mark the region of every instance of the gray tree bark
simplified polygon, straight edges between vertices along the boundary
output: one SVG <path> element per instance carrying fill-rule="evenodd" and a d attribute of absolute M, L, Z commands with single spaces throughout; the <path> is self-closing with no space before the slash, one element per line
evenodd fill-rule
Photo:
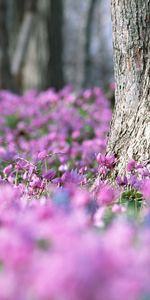
<path fill-rule="evenodd" d="M 150 0 L 112 0 L 112 14 L 113 34 L 114 64 L 116 84 L 115 107 L 108 142 L 107 152 L 115 153 L 118 158 L 118 164 L 116 167 L 116 173 L 124 173 L 125 167 L 128 160 L 132 158 L 147 164 L 150 164 Z"/>
<path fill-rule="evenodd" d="M 12 79 L 10 71 L 10 67 L 8 42 L 8 38 L 7 19 L 7 2 L 4 0 L 0 0 L 0 89 L 12 89 Z"/>

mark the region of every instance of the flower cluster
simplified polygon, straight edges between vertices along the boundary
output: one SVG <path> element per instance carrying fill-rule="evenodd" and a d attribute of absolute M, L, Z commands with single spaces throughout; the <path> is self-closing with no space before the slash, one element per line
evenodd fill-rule
<path fill-rule="evenodd" d="M 149 297 L 150 257 L 150 230 L 146 223 L 139 227 L 124 220 L 114 220 L 112 224 L 104 230 L 99 231 L 95 229 L 89 218 L 89 211 L 83 210 L 83 207 L 88 207 L 90 203 L 90 196 L 87 191 L 78 189 L 70 191 L 65 189 L 57 189 L 51 198 L 47 198 L 41 197 L 38 202 L 33 199 L 29 202 L 20 196 L 19 192 L 9 185 L 2 183 L 0 193 L 0 220 L 1 224 L 0 233 L 0 299 L 14 300 L 19 299 L 38 299 L 43 300 L 52 299 L 87 300 L 91 299 L 95 300 L 99 299 L 103 300 L 108 299 L 112 300 L 127 299 L 131 299 L 136 300 L 141 299 L 145 296 Z"/>
<path fill-rule="evenodd" d="M 70 90 L 70 87 L 66 87 L 61 92 L 57 93 L 50 89 L 44 92 L 38 94 L 34 91 L 30 91 L 21 97 L 12 94 L 8 92 L 0 92 L 0 110 L 1 114 L 0 125 L 1 130 L 0 135 L 0 160 L 9 161 L 13 159 L 18 155 L 26 159 L 32 159 L 34 162 L 46 159 L 52 165 L 60 172 L 65 169 L 76 168 L 83 172 L 86 167 L 90 172 L 94 172 L 93 160 L 98 152 L 104 152 L 106 144 L 106 135 L 108 131 L 111 118 L 111 112 L 109 102 L 100 88 L 95 88 L 92 90 L 88 90 L 76 95 Z"/>
<path fill-rule="evenodd" d="M 58 93 L 51 90 L 39 93 L 31 91 L 20 97 L 5 91 L 0 92 L 0 110 L 1 114 L 0 123 L 0 239 L 0 300 L 28 300 L 32 299 L 45 300 L 127 300 L 145 300 L 150 299 L 150 290 L 149 286 L 150 270 L 150 173 L 146 166 L 132 160 L 128 162 L 126 176 L 115 178 L 112 185 L 111 174 L 117 162 L 116 157 L 112 154 L 105 155 L 105 149 L 111 116 L 110 104 L 99 87 L 84 91 L 76 96 L 68 86 Z M 91 190 L 91 183 L 96 176 L 98 176 L 97 184 Z"/>

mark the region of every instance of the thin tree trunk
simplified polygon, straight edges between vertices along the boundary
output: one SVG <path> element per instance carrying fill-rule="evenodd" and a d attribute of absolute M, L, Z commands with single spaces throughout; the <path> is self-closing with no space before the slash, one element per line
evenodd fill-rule
<path fill-rule="evenodd" d="M 26 8 L 24 14 L 23 20 L 21 25 L 19 33 L 18 38 L 16 49 L 12 60 L 11 71 L 16 81 L 16 83 L 19 89 L 21 89 L 22 81 L 22 69 L 25 61 L 27 50 L 29 43 L 30 38 L 32 30 L 32 26 L 36 9 L 36 6 L 37 0 L 28 0 L 26 3 Z"/>
<path fill-rule="evenodd" d="M 115 153 L 119 160 L 118 166 L 116 168 L 116 173 L 124 173 L 125 167 L 128 160 L 132 158 L 146 163 L 150 162 L 150 0 L 112 0 L 112 13 L 113 33 L 114 63 L 116 83 L 116 99 L 115 108 L 112 121 L 108 144 L 107 152 Z"/>
<path fill-rule="evenodd" d="M 63 33 L 62 29 L 63 25 L 63 0 L 51 0 L 50 5 L 50 14 L 47 19 L 48 44 L 49 50 L 49 55 L 47 69 L 47 78 L 46 76 L 47 82 L 46 87 L 50 86 L 58 90 L 62 88 L 64 84 L 63 63 Z"/>
<path fill-rule="evenodd" d="M 87 20 L 85 28 L 85 41 L 84 58 L 85 56 L 84 65 L 84 81 L 83 86 L 86 87 L 90 86 L 91 82 L 91 78 L 92 60 L 90 50 L 91 43 L 92 37 L 92 27 L 93 23 L 94 11 L 97 1 L 98 0 L 91 0 L 90 3 L 88 12 L 87 16 Z"/>
<path fill-rule="evenodd" d="M 10 71 L 9 52 L 8 44 L 8 40 L 7 21 L 7 4 L 6 0 L 0 0 L 0 89 L 12 89 L 12 79 Z"/>

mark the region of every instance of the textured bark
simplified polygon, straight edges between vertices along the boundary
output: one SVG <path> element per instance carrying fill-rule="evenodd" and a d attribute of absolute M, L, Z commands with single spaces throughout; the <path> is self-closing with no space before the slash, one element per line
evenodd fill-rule
<path fill-rule="evenodd" d="M 4 0 L 0 0 L 0 89 L 12 89 L 12 80 L 10 72 L 9 54 L 8 47 L 8 40 L 7 21 L 7 2 Z"/>
<path fill-rule="evenodd" d="M 64 84 L 63 65 L 63 12 L 63 0 L 51 0 L 50 5 L 50 14 L 47 19 L 48 44 L 49 50 L 49 55 L 47 69 L 47 75 L 46 80 L 47 82 L 46 87 L 50 86 L 58 90 L 62 88 Z"/>
<path fill-rule="evenodd" d="M 118 166 L 116 168 L 116 173 L 124 173 L 125 167 L 128 160 L 132 158 L 145 163 L 150 164 L 150 0 L 112 0 L 112 12 L 113 34 L 114 62 L 116 85 L 115 106 L 108 143 L 107 152 L 115 153 L 119 160 Z"/>

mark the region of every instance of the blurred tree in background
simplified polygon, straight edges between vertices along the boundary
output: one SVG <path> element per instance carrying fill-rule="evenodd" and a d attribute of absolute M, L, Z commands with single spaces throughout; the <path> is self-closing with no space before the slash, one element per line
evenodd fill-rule
<path fill-rule="evenodd" d="M 48 59 L 47 70 L 46 87 L 52 86 L 53 87 L 57 90 L 61 89 L 64 85 L 63 64 L 63 31 L 62 33 L 63 27 L 63 0 L 59 0 L 55 1 L 51 1 L 50 6 L 50 13 L 47 17 L 47 24 L 48 46 Z"/>
<path fill-rule="evenodd" d="M 0 87 L 4 89 L 11 89 L 20 92 L 30 88 L 43 89 L 50 86 L 58 90 L 66 83 L 71 83 L 77 91 L 83 87 L 91 87 L 97 85 L 104 85 L 111 82 L 113 78 L 112 48 L 111 35 L 110 6 L 109 0 L 88 0 L 84 1 L 78 0 L 21 0 L 0 0 Z"/>
<path fill-rule="evenodd" d="M 26 58 L 26 54 L 30 39 L 30 38 L 32 31 L 33 22 L 36 11 L 37 0 L 26 0 L 25 4 L 20 5 L 18 1 L 18 0 L 17 1 L 16 6 L 17 6 L 20 13 L 19 17 L 20 17 L 18 21 L 19 29 L 16 45 L 14 53 L 12 57 L 11 71 L 12 75 L 15 80 L 16 87 L 18 91 L 23 89 L 22 76 L 23 76 L 22 71 Z"/>
<path fill-rule="evenodd" d="M 8 36 L 7 19 L 7 4 L 5 0 L 0 0 L 0 89 L 6 89 L 11 88 L 12 90 L 12 79 L 10 69 L 9 49 L 8 40 L 9 40 Z"/>
<path fill-rule="evenodd" d="M 90 86 L 91 82 L 91 78 L 92 60 L 90 50 L 91 43 L 92 37 L 92 27 L 94 19 L 94 11 L 96 4 L 97 0 L 91 0 L 89 5 L 89 9 L 87 15 L 87 20 L 85 28 L 85 43 L 84 66 L 84 82 L 83 86 L 86 87 Z"/>

